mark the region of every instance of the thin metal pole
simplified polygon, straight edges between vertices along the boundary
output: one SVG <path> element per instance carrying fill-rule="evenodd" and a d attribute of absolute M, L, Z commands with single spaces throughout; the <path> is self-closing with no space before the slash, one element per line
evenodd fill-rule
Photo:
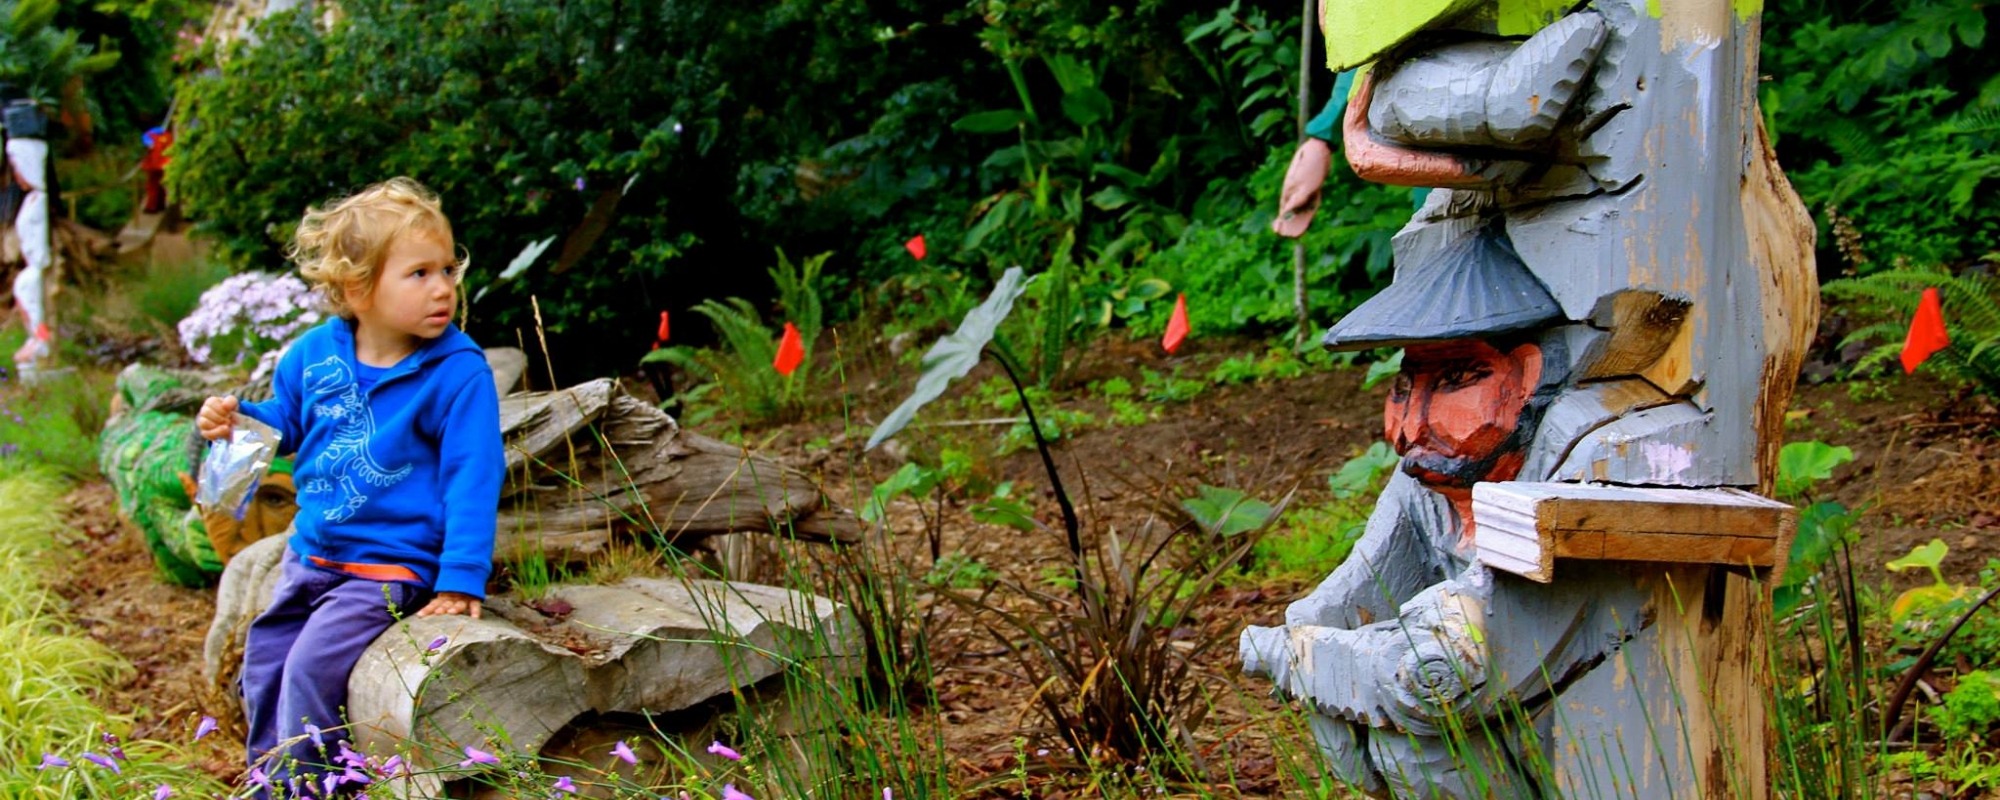
<path fill-rule="evenodd" d="M 1299 58 L 1297 141 L 1303 143 L 1307 135 L 1306 129 L 1310 116 L 1310 81 L 1312 56 L 1312 30 L 1314 25 L 1317 0 L 1302 0 L 1302 19 Z M 1294 240 L 1293 267 L 1294 277 L 1295 329 L 1295 345 L 1303 346 L 1307 340 L 1311 325 L 1307 297 L 1306 250 L 1302 237 Z"/>

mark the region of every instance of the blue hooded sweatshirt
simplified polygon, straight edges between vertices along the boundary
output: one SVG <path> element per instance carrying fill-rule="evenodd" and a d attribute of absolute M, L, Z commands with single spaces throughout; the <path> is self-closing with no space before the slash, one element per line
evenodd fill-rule
<path fill-rule="evenodd" d="M 403 572 L 437 592 L 455 592 L 482 598 L 491 569 L 498 501 L 504 470 L 497 390 L 481 349 L 454 326 L 381 373 L 371 387 L 356 379 L 378 370 L 357 364 L 351 321 L 335 318 L 306 332 L 280 360 L 274 375 L 272 400 L 241 404 L 238 410 L 281 431 L 281 451 L 295 452 L 294 477 L 299 507 L 289 546 L 304 562 L 365 577 Z"/>

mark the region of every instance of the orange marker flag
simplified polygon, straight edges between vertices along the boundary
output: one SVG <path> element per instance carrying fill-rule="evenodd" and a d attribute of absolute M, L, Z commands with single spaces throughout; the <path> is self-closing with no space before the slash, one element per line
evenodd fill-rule
<path fill-rule="evenodd" d="M 793 323 L 786 322 L 774 359 L 773 365 L 777 372 L 787 377 L 791 376 L 803 362 L 804 352 L 802 337 L 799 331 Z"/>
<path fill-rule="evenodd" d="M 1173 354 L 1186 339 L 1190 331 L 1185 293 L 1178 295 L 1175 307 L 1168 323 L 1161 343 L 1164 350 L 1169 354 Z"/>
<path fill-rule="evenodd" d="M 920 261 L 925 259 L 927 254 L 927 248 L 925 238 L 921 233 L 904 242 L 904 246 L 915 259 Z"/>
<path fill-rule="evenodd" d="M 1949 344 L 1950 340 L 1942 314 L 1941 298 L 1937 288 L 1931 287 L 1925 289 L 1914 317 L 1901 356 L 1901 362 L 1907 374 L 1912 373 L 1926 359 Z"/>
<path fill-rule="evenodd" d="M 670 336 L 670 319 L 668 311 L 662 310 L 659 315 L 659 322 L 657 330 L 656 341 L 663 343 L 669 340 Z"/>

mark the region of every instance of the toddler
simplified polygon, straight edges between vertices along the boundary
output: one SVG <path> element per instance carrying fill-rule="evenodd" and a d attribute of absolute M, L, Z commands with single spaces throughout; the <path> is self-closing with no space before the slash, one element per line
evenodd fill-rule
<path fill-rule="evenodd" d="M 333 318 L 303 334 L 277 363 L 271 401 L 239 404 L 235 397 L 208 397 L 196 420 L 201 435 L 212 440 L 229 436 L 236 412 L 264 422 L 282 432 L 281 450 L 294 452 L 298 510 L 271 603 L 248 629 L 241 679 L 248 719 L 248 758 L 281 787 L 288 778 L 315 780 L 342 738 L 349 675 L 364 649 L 401 615 L 463 614 L 478 618 L 491 565 L 499 490 L 504 475 L 497 392 L 481 349 L 451 323 L 463 263 L 455 253 L 452 231 L 435 195 L 413 180 L 397 177 L 305 215 L 289 254 L 335 312 Z"/>

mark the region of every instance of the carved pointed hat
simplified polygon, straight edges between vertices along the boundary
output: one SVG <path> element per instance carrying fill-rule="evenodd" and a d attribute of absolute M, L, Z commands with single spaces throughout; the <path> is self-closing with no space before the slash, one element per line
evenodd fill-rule
<path fill-rule="evenodd" d="M 1391 285 L 1349 313 L 1327 331 L 1321 344 L 1335 351 L 1400 346 L 1417 342 L 1492 337 L 1543 327 L 1563 317 L 1561 308 L 1544 285 L 1529 271 L 1496 218 L 1426 255 L 1420 262 L 1399 271 Z"/>

